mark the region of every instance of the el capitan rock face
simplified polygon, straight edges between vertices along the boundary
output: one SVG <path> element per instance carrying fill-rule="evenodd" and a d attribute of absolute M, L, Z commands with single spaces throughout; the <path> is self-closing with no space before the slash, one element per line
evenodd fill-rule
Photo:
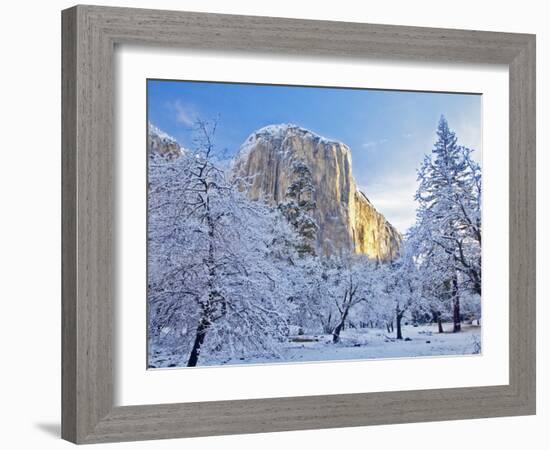
<path fill-rule="evenodd" d="M 314 197 L 316 206 L 311 214 L 318 224 L 317 247 L 322 254 L 339 254 L 350 250 L 379 260 L 390 260 L 397 257 L 402 240 L 400 233 L 375 208 L 365 195 L 357 189 L 352 173 L 351 151 L 345 144 L 323 138 L 309 131 L 293 125 L 271 125 L 252 133 L 242 146 L 234 161 L 232 172 L 235 177 L 246 177 L 250 185 L 248 192 L 249 197 L 253 199 L 263 199 L 273 205 L 279 204 L 284 200 L 288 186 L 293 180 L 293 166 L 296 161 L 302 161 L 310 169 L 315 190 Z"/>

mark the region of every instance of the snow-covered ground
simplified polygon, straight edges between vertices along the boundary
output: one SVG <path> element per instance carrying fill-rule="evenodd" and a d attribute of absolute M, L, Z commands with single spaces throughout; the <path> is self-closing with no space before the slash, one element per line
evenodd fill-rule
<path fill-rule="evenodd" d="M 246 360 L 230 360 L 224 364 L 250 364 L 270 362 L 298 362 L 372 359 L 473 354 L 480 351 L 480 326 L 463 325 L 463 331 L 459 333 L 446 332 L 442 334 L 438 333 L 436 325 L 415 326 L 403 326 L 403 340 L 395 340 L 395 333 L 387 333 L 386 330 L 378 329 L 346 330 L 342 332 L 340 344 L 333 344 L 331 335 L 297 336 L 289 343 L 284 352 L 282 360 L 267 360 L 264 358 L 250 358 Z M 452 324 L 445 324 L 444 329 L 452 331 Z"/>
<path fill-rule="evenodd" d="M 352 329 L 344 330 L 341 335 L 341 343 L 333 344 L 331 335 L 308 335 L 294 336 L 282 351 L 281 358 L 267 358 L 263 356 L 253 356 L 246 358 L 229 359 L 221 360 L 201 355 L 198 366 L 218 365 L 307 362 L 320 361 L 356 360 L 390 358 L 425 357 L 457 355 L 468 355 L 480 353 L 481 326 L 463 324 L 461 333 L 452 333 L 452 324 L 447 323 L 443 325 L 446 331 L 442 334 L 438 333 L 437 325 L 423 325 L 415 327 L 411 325 L 404 325 L 403 330 L 403 340 L 395 340 L 395 333 L 388 333 L 382 329 Z M 174 363 L 174 359 L 164 356 L 164 360 Z M 176 366 L 186 365 L 176 363 Z"/>

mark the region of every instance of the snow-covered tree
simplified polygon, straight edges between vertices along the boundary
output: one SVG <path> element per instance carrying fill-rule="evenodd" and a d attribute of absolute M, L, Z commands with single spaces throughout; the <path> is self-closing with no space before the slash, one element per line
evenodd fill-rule
<path fill-rule="evenodd" d="M 334 259 L 326 272 L 327 281 L 326 286 L 327 288 L 326 293 L 328 302 L 333 306 L 329 310 L 332 317 L 334 317 L 333 326 L 331 331 L 333 343 L 338 343 L 340 340 L 340 335 L 346 324 L 349 323 L 350 317 L 354 310 L 360 305 L 366 306 L 372 299 L 374 292 L 374 287 L 376 268 L 376 262 L 372 261 L 365 257 L 357 256 L 348 258 Z"/>
<path fill-rule="evenodd" d="M 444 268 L 449 295 L 453 306 L 453 315 L 454 331 L 461 331 L 460 292 L 465 289 L 481 295 L 481 177 L 479 165 L 471 158 L 472 150 L 459 146 L 454 132 L 450 130 L 446 119 L 442 116 L 439 122 L 437 132 L 438 138 L 431 154 L 426 156 L 418 172 L 419 185 L 415 198 L 418 202 L 417 222 L 414 228 L 419 260 L 422 264 Z"/>
<path fill-rule="evenodd" d="M 314 333 L 320 332 L 329 334 L 332 330 L 332 314 L 329 307 L 327 309 L 327 286 L 328 280 L 326 272 L 327 262 L 319 257 L 308 255 L 303 255 L 292 260 L 292 265 L 288 266 L 286 270 L 286 274 L 288 281 L 293 285 L 293 293 L 289 300 L 293 308 L 290 320 L 291 325 L 297 326 L 299 335 L 307 332 Z"/>
<path fill-rule="evenodd" d="M 454 263 L 451 256 L 447 253 L 440 246 L 432 245 L 425 241 L 425 233 L 418 229 L 418 224 L 408 230 L 405 241 L 409 252 L 413 255 L 417 268 L 417 276 L 419 280 L 419 291 L 422 299 L 418 306 L 413 306 L 413 313 L 417 316 L 424 316 L 426 321 L 431 321 L 437 324 L 440 333 L 444 333 L 443 322 L 453 320 L 453 294 L 450 287 L 450 281 L 456 272 Z"/>
<path fill-rule="evenodd" d="M 386 306 L 387 310 L 391 315 L 391 321 L 395 320 L 396 339 L 403 339 L 402 323 L 405 317 L 412 317 L 413 312 L 417 314 L 426 311 L 426 303 L 422 291 L 422 279 L 418 264 L 413 253 L 414 247 L 407 241 L 405 241 L 399 258 L 386 264 L 380 266 L 378 270 L 378 278 L 380 281 L 380 293 Z"/>
<path fill-rule="evenodd" d="M 287 279 L 282 273 L 282 259 L 289 258 L 289 254 L 277 253 L 278 242 L 285 239 L 293 240 L 291 232 L 278 212 L 262 203 L 251 201 L 228 181 L 224 172 L 215 164 L 213 138 L 216 126 L 203 122 L 197 122 L 197 148 L 172 161 L 152 154 L 149 165 L 149 280 L 150 342 L 153 348 L 179 355 L 188 355 L 186 365 L 195 366 L 206 347 L 208 355 L 218 354 L 220 358 L 230 359 L 244 353 L 278 354 L 280 341 L 287 337 L 288 311 L 286 299 L 290 294 Z"/>

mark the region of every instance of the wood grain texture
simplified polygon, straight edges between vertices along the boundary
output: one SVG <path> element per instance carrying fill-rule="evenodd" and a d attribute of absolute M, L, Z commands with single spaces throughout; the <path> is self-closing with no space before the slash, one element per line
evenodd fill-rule
<path fill-rule="evenodd" d="M 77 61 L 75 20 L 76 10 L 72 9 L 62 15 L 62 34 L 64 38 L 62 44 L 62 184 L 62 368 L 62 435 L 67 439 L 75 441 L 76 417 L 77 404 L 76 399 L 76 361 L 77 357 L 76 312 L 77 305 L 76 276 L 77 259 L 76 254 L 76 166 L 76 62 Z"/>
<path fill-rule="evenodd" d="M 261 432 L 531 414 L 535 413 L 535 39 L 533 35 L 320 21 L 86 6 L 77 6 L 62 12 L 63 149 L 62 165 L 63 179 L 62 313 L 63 389 L 62 437 L 73 442 L 85 443 Z M 113 113 L 113 53 L 116 44 L 140 44 L 181 47 L 203 51 L 220 50 L 310 57 L 403 59 L 420 61 L 507 64 L 510 72 L 510 384 L 501 386 L 230 401 L 113 407 L 113 331 L 115 256 L 113 251 L 115 198 L 113 171 L 115 159 Z"/>

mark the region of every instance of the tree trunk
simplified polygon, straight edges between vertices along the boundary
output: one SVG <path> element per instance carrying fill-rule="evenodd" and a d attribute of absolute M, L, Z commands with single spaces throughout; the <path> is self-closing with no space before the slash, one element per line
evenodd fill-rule
<path fill-rule="evenodd" d="M 338 343 L 340 340 L 340 334 L 344 327 L 345 322 L 348 314 L 348 310 L 346 309 L 339 323 L 334 329 L 332 333 L 333 335 L 333 343 Z"/>
<path fill-rule="evenodd" d="M 340 332 L 342 331 L 344 323 L 344 321 L 341 321 L 335 328 L 333 331 L 333 343 L 338 343 L 340 340 Z"/>
<path fill-rule="evenodd" d="M 343 311 L 341 312 L 341 316 L 339 324 L 334 328 L 333 333 L 333 343 L 338 343 L 340 340 L 340 334 L 344 327 L 350 307 L 351 307 L 353 298 L 355 292 L 352 288 L 349 292 L 347 290 L 344 297 L 343 306 Z M 349 294 L 349 299 L 347 302 L 345 301 Z"/>
<path fill-rule="evenodd" d="M 481 295 L 481 282 L 479 278 L 478 276 L 474 284 L 474 290 L 480 297 Z"/>
<path fill-rule="evenodd" d="M 207 330 L 211 323 L 204 317 L 200 322 L 197 328 L 195 340 L 193 345 L 187 365 L 187 367 L 196 367 L 200 353 L 201 347 L 204 342 Z"/>
<path fill-rule="evenodd" d="M 453 287 L 453 332 L 461 332 L 460 307 L 460 301 L 458 289 L 458 283 L 456 275 L 452 279 Z"/>
<path fill-rule="evenodd" d="M 438 324 L 438 332 L 440 333 L 444 333 L 443 327 L 442 325 L 441 314 L 438 314 L 437 320 Z"/>
<path fill-rule="evenodd" d="M 458 298 L 454 301 L 453 306 L 453 323 L 454 321 L 453 328 L 453 332 L 460 332 L 461 330 L 460 309 L 460 303 Z"/>
<path fill-rule="evenodd" d="M 216 277 L 215 254 L 214 244 L 215 236 L 215 224 L 211 214 L 210 207 L 209 186 L 203 179 L 205 200 L 205 213 L 208 230 L 208 255 L 206 263 L 208 270 L 208 280 L 207 284 L 208 296 L 208 301 L 207 305 L 202 305 L 203 314 L 196 331 L 196 335 L 187 365 L 187 367 L 194 367 L 197 365 L 201 349 L 205 339 L 207 331 L 211 324 L 211 315 L 206 311 L 211 311 L 211 308 L 220 300 L 219 295 L 214 289 L 214 281 Z M 225 304 L 221 303 L 222 310 L 225 310 Z"/>
<path fill-rule="evenodd" d="M 332 318 L 332 314 L 330 312 L 326 320 L 323 319 L 323 317 L 321 317 L 322 325 L 323 332 L 326 334 L 330 334 L 332 331 L 331 322 Z"/>
<path fill-rule="evenodd" d="M 396 324 L 397 334 L 396 338 L 400 340 L 404 339 L 403 338 L 402 333 L 401 319 L 402 321 L 402 314 L 396 314 Z"/>

